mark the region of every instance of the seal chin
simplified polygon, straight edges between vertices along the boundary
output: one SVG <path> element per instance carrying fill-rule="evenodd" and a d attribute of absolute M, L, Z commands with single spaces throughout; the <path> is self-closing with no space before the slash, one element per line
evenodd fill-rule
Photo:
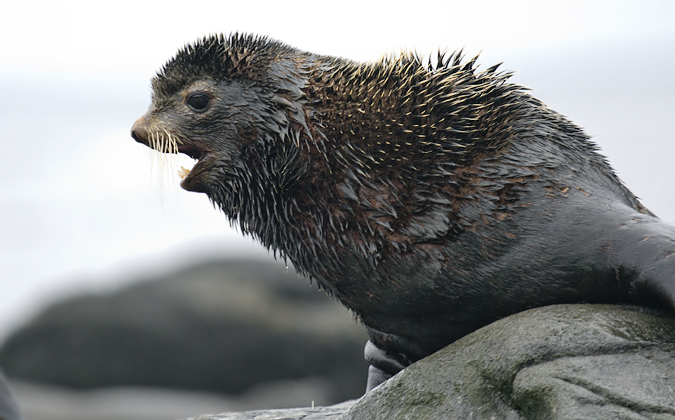
<path fill-rule="evenodd" d="M 191 178 L 187 177 L 182 180 L 181 179 L 180 185 L 184 190 L 192 192 L 206 192 L 204 188 L 203 189 L 203 184 L 199 182 L 195 182 L 195 180 Z"/>
<path fill-rule="evenodd" d="M 188 175 L 181 180 L 180 185 L 184 190 L 192 192 L 201 192 L 205 193 L 206 191 L 205 184 L 197 177 Z"/>

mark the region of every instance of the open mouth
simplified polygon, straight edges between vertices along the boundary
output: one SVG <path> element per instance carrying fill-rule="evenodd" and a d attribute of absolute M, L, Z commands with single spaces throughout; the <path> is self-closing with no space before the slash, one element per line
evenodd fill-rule
<path fill-rule="evenodd" d="M 192 145 L 180 144 L 177 148 L 177 152 L 184 154 L 197 161 L 194 165 L 192 169 L 188 169 L 182 166 L 178 169 L 178 174 L 181 180 L 185 180 L 199 162 L 205 154 L 202 150 Z"/>
<path fill-rule="evenodd" d="M 186 140 L 173 136 L 166 130 L 161 130 L 164 132 L 150 132 L 142 125 L 142 121 L 139 119 L 132 129 L 131 135 L 136 141 L 145 145 L 152 149 L 164 154 L 173 155 L 183 154 L 197 161 L 192 167 L 192 169 L 188 169 L 183 166 L 178 170 L 178 174 L 181 180 L 181 187 L 189 191 L 195 191 L 199 190 L 199 181 L 195 178 L 198 178 L 200 162 L 208 155 L 207 151 Z"/>
<path fill-rule="evenodd" d="M 178 171 L 178 175 L 181 179 L 180 184 L 183 189 L 194 192 L 206 192 L 203 185 L 203 175 L 207 173 L 210 166 L 209 162 L 212 160 L 207 157 L 211 155 L 205 150 L 198 147 L 193 144 L 183 143 L 178 146 L 173 153 L 180 153 L 185 155 L 192 159 L 196 160 L 191 169 L 181 166 Z"/>

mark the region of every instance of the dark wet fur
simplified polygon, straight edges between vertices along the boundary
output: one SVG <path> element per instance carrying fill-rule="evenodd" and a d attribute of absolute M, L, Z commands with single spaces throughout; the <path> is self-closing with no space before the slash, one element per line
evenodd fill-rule
<path fill-rule="evenodd" d="M 348 306 L 368 326 L 374 344 L 404 366 L 499 318 L 536 306 L 575 302 L 634 302 L 672 308 L 675 301 L 674 228 L 659 221 L 627 190 L 581 129 L 515 85 L 494 66 L 482 71 L 459 53 L 438 56 L 430 66 L 411 54 L 366 64 L 303 52 L 266 38 L 237 35 L 208 38 L 186 47 L 168 62 L 153 81 L 153 105 L 133 135 L 143 142 L 142 124 L 161 126 L 197 148 L 210 151 L 182 185 L 187 189 L 206 193 L 242 231 L 252 235 Z M 181 91 L 204 79 L 218 98 L 207 112 L 197 115 L 186 111 Z"/>

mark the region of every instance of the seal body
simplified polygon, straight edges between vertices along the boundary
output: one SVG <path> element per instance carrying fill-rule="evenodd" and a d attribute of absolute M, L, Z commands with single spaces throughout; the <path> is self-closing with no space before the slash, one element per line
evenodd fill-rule
<path fill-rule="evenodd" d="M 153 82 L 153 100 L 148 112 L 132 126 L 135 140 L 165 152 L 183 152 L 199 160 L 180 184 L 187 190 L 206 193 L 231 221 L 284 258 L 351 309 L 367 328 L 371 339 L 365 353 L 371 364 L 370 388 L 405 367 L 484 325 L 525 309 L 552 304 L 584 302 L 626 302 L 675 308 L 675 230 L 645 209 L 619 179 L 582 130 L 513 83 L 494 66 L 479 72 L 473 60 L 464 61 L 459 53 L 439 57 L 432 65 L 408 54 L 364 64 L 300 51 L 270 39 L 238 35 L 209 37 L 185 47 L 159 71 Z"/>

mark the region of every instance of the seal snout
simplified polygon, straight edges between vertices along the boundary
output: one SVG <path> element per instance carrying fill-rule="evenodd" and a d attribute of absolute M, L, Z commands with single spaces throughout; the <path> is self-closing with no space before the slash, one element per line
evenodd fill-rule
<path fill-rule="evenodd" d="M 143 117 L 136 120 L 131 129 L 131 137 L 135 139 L 138 142 L 147 145 L 149 144 L 148 138 L 149 136 L 149 131 L 147 127 L 147 123 Z"/>

